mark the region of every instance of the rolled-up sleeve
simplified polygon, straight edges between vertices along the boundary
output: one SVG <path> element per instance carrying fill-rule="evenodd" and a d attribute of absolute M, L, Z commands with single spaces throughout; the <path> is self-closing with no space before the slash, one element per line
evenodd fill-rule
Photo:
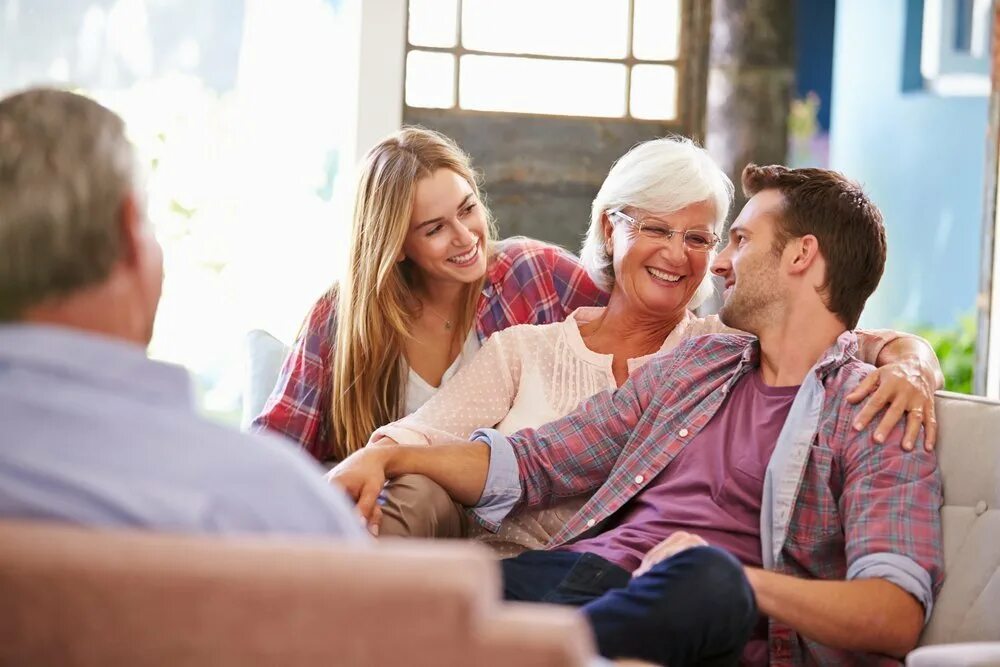
<path fill-rule="evenodd" d="M 852 563 L 847 572 L 847 580 L 880 578 L 889 581 L 911 594 L 925 609 L 925 625 L 929 620 L 933 609 L 934 595 L 932 580 L 929 572 L 918 564 L 912 558 L 895 553 L 874 553 L 862 557 Z"/>
<path fill-rule="evenodd" d="M 522 498 L 522 489 L 519 478 L 519 470 L 516 456 L 506 436 L 495 429 L 480 429 L 472 433 L 471 440 L 487 443 L 490 447 L 490 460 L 485 487 L 479 502 L 473 509 L 473 513 L 485 527 L 495 532 L 504 518 L 513 510 Z"/>
<path fill-rule="evenodd" d="M 922 433 L 912 452 L 906 452 L 900 447 L 904 427 L 898 423 L 882 445 L 872 441 L 872 425 L 856 434 L 845 452 L 844 489 L 840 504 L 844 523 L 849 579 L 882 578 L 895 584 L 915 597 L 925 608 L 925 622 L 930 616 L 935 595 L 943 580 L 943 545 L 940 511 L 943 500 L 941 477 L 934 454 L 923 449 Z"/>

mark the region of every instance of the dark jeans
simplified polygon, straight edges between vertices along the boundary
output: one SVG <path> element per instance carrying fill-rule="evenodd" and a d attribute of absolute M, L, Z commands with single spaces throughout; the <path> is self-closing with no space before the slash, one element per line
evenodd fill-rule
<path fill-rule="evenodd" d="M 673 667 L 689 665 L 736 665 L 757 620 L 755 597 L 739 562 L 725 551 L 711 547 L 690 548 L 661 562 L 640 577 L 632 578 L 629 572 L 599 556 L 562 551 L 530 551 L 502 562 L 505 598 L 509 600 L 552 603 L 580 607 L 594 631 L 599 651 L 606 658 L 636 658 Z"/>

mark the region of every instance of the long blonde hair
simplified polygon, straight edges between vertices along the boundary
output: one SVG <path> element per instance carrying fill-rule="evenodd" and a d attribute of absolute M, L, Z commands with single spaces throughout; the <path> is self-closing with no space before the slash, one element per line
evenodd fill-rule
<path fill-rule="evenodd" d="M 337 308 L 332 357 L 330 432 L 335 458 L 341 460 L 365 445 L 374 429 L 402 417 L 407 372 L 403 349 L 416 311 L 411 289 L 421 277 L 409 261 L 398 262 L 410 224 L 417 182 L 443 168 L 453 171 L 468 182 L 482 206 L 487 222 L 487 250 L 492 246 L 493 226 L 468 156 L 450 139 L 439 133 L 417 127 L 407 127 L 385 139 L 368 151 L 358 184 L 353 215 L 347 275 L 337 288 Z M 471 326 L 485 277 L 467 286 L 452 341 L 463 339 Z"/>

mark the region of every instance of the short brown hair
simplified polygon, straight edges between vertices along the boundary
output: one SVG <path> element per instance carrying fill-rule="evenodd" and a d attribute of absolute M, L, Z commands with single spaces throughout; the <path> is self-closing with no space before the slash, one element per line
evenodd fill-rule
<path fill-rule="evenodd" d="M 850 329 L 856 327 L 865 303 L 877 286 L 883 273 L 886 257 L 886 239 L 882 215 L 858 184 L 833 171 L 814 168 L 791 169 L 783 166 L 760 166 L 749 163 L 742 173 L 742 184 L 746 196 L 750 197 L 764 190 L 773 189 L 780 191 L 784 199 L 784 211 L 776 231 L 776 249 L 781 251 L 790 239 L 810 235 L 816 236 L 827 265 L 827 273 L 823 287 L 823 294 L 827 307 Z"/>

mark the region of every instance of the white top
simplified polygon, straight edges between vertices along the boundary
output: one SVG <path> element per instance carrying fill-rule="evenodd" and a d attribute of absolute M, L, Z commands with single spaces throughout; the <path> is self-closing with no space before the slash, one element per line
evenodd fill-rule
<path fill-rule="evenodd" d="M 439 388 L 433 386 L 417 373 L 409 368 L 404 403 L 405 414 L 409 415 L 414 413 L 426 403 L 438 392 Z M 474 328 L 470 328 L 462 349 L 459 354 L 442 376 L 441 385 L 445 384 L 457 373 L 459 369 L 469 362 L 482 346 L 475 332 Z"/>
<path fill-rule="evenodd" d="M 617 388 L 612 369 L 613 355 L 593 352 L 584 342 L 578 327 L 593 320 L 603 312 L 604 308 L 579 308 L 563 322 L 544 325 L 519 325 L 502 330 L 488 339 L 480 352 L 418 410 L 399 420 L 374 431 L 372 442 L 384 436 L 403 444 L 466 442 L 476 428 L 494 427 L 507 435 L 523 428 L 534 428 L 569 414 L 584 400 L 601 391 Z M 569 500 L 550 510 L 516 514 L 506 520 L 496 535 L 476 529 L 476 537 L 492 544 L 502 556 L 513 555 L 527 548 L 538 549 L 581 507 L 586 498 Z M 729 331 L 715 315 L 700 319 L 689 312 L 667 337 L 659 352 L 671 350 L 689 337 Z M 627 360 L 630 373 L 645 363 L 652 355 Z"/>

